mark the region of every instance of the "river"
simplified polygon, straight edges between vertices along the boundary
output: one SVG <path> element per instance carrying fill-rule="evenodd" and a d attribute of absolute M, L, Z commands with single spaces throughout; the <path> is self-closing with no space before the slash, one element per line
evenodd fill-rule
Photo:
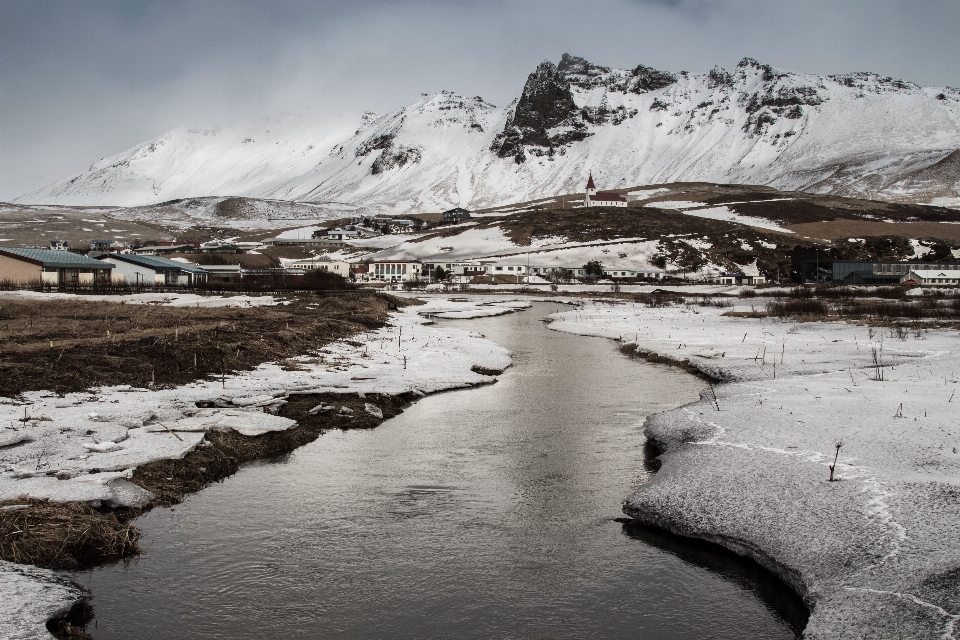
<path fill-rule="evenodd" d="M 785 588 L 754 565 L 719 550 L 617 522 L 621 500 L 646 479 L 642 425 L 647 414 L 695 400 L 702 382 L 682 372 L 625 358 L 610 341 L 551 332 L 540 319 L 560 306 L 539 302 L 530 310 L 496 318 L 438 322 L 479 332 L 514 351 L 514 364 L 494 385 L 428 396 L 373 431 L 334 431 L 282 458 L 244 466 L 235 476 L 191 496 L 175 508 L 154 510 L 138 519 L 144 554 L 131 561 L 73 575 L 92 590 L 95 619 L 87 629 L 96 639 L 485 638 L 795 638 L 803 610 Z"/>

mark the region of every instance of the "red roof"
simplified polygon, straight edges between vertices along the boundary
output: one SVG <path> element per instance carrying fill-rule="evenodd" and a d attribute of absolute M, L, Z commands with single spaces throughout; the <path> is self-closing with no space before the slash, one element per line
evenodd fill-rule
<path fill-rule="evenodd" d="M 588 181 L 586 188 L 589 189 L 594 189 L 596 188 L 592 177 L 592 171 L 589 176 Z"/>
<path fill-rule="evenodd" d="M 626 200 L 619 193 L 615 192 L 598 192 L 590 198 L 593 202 L 600 201 L 612 201 L 625 202 Z"/>

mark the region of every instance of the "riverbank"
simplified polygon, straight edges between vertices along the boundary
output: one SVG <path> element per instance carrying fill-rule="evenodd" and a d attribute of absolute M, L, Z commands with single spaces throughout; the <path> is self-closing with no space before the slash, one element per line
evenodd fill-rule
<path fill-rule="evenodd" d="M 833 322 L 799 322 L 731 316 L 728 310 L 696 305 L 649 306 L 644 304 L 587 302 L 577 309 L 553 315 L 552 330 L 617 339 L 627 350 L 681 363 L 723 383 L 704 393 L 698 403 L 649 417 L 644 429 L 663 463 L 658 473 L 623 504 L 627 515 L 678 534 L 716 542 L 769 568 L 803 597 L 811 612 L 805 638 L 952 637 L 960 615 L 960 550 L 956 545 L 960 508 L 960 426 L 956 423 L 957 357 L 960 340 L 954 330 L 897 327 L 878 328 Z M 762 308 L 765 300 L 757 298 L 746 303 Z M 828 481 L 835 454 L 834 482 Z"/>
<path fill-rule="evenodd" d="M 305 354 L 265 363 L 247 371 L 216 374 L 184 385 L 147 388 L 123 385 L 58 394 L 47 391 L 27 391 L 0 404 L 0 425 L 5 426 L 0 457 L 0 500 L 5 501 L 0 519 L 13 523 L 13 535 L 29 535 L 18 523 L 41 503 L 72 504 L 113 517 L 134 514 L 153 505 L 176 502 L 186 490 L 195 490 L 232 472 L 243 460 L 276 453 L 315 438 L 324 428 L 374 426 L 399 410 L 403 402 L 434 392 L 488 383 L 492 374 L 510 366 L 510 355 L 503 349 L 471 332 L 431 327 L 430 312 L 456 312 L 462 317 L 485 316 L 528 307 L 529 303 L 486 299 L 482 301 L 446 300 L 395 310 L 382 328 L 351 335 Z M 3 561 L 0 571 L 13 586 L 0 614 L 0 636 L 15 638 L 50 637 L 43 625 L 48 618 L 64 613 L 81 595 L 80 590 L 52 574 Z M 119 554 L 135 552 L 136 537 L 128 530 Z M 192 463 L 197 456 L 221 465 Z M 187 477 L 177 478 L 176 468 L 180 468 Z M 262 446 L 273 438 L 275 446 Z"/>

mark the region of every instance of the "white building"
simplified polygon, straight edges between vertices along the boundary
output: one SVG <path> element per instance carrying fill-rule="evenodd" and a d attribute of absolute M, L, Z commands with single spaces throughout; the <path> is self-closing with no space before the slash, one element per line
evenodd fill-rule
<path fill-rule="evenodd" d="M 422 265 L 419 261 L 411 260 L 378 260 L 370 263 L 369 268 L 369 280 L 379 282 L 402 282 L 418 280 L 421 276 Z"/>
<path fill-rule="evenodd" d="M 100 261 L 111 263 L 116 266 L 112 272 L 112 282 L 138 285 L 181 286 L 188 286 L 206 282 L 209 274 L 201 267 L 156 256 L 144 256 L 132 254 L 107 254 L 96 259 Z"/>
<path fill-rule="evenodd" d="M 904 283 L 912 281 L 920 285 L 931 286 L 957 286 L 960 282 L 960 270 L 911 269 L 908 273 L 901 278 L 900 282 Z"/>
<path fill-rule="evenodd" d="M 323 271 L 333 273 L 341 276 L 345 278 L 349 278 L 351 274 L 350 267 L 350 263 L 342 260 L 332 260 L 326 256 L 294 261 L 288 264 L 288 268 L 297 269 L 301 269 L 306 272 L 313 271 Z"/>
<path fill-rule="evenodd" d="M 596 207 L 600 206 L 609 207 L 627 207 L 627 200 L 617 192 L 607 191 L 609 192 L 597 192 L 591 173 L 589 176 L 585 192 L 584 207 Z"/>

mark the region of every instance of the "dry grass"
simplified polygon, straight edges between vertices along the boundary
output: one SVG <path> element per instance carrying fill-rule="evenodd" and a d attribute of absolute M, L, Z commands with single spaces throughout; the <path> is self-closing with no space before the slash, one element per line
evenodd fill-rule
<path fill-rule="evenodd" d="M 83 503 L 54 503 L 43 500 L 7 501 L 0 504 L 4 506 L 24 504 L 23 508 L 0 510 L 0 559 L 47 568 L 76 570 L 118 560 L 139 552 L 138 541 L 139 533 L 135 527 L 125 523 L 112 512 L 96 510 Z"/>
<path fill-rule="evenodd" d="M 384 325 L 389 309 L 412 302 L 379 294 L 329 297 L 298 296 L 285 306 L 245 308 L 190 308 L 126 304 L 109 301 L 76 301 L 68 300 L 22 301 L 0 298 L 0 396 L 12 397 L 26 391 L 47 389 L 60 393 L 84 390 L 93 386 L 127 384 L 140 387 L 184 384 L 196 379 L 254 368 L 263 362 L 281 360 L 314 350 L 334 340 Z"/>
<path fill-rule="evenodd" d="M 773 300 L 767 303 L 766 310 L 769 315 L 781 318 L 791 317 L 806 320 L 840 320 L 892 322 L 905 320 L 910 321 L 935 321 L 954 324 L 960 320 L 960 298 L 944 299 L 931 296 L 924 296 L 906 300 L 860 299 L 852 298 L 827 301 L 817 298 L 806 298 Z"/>

